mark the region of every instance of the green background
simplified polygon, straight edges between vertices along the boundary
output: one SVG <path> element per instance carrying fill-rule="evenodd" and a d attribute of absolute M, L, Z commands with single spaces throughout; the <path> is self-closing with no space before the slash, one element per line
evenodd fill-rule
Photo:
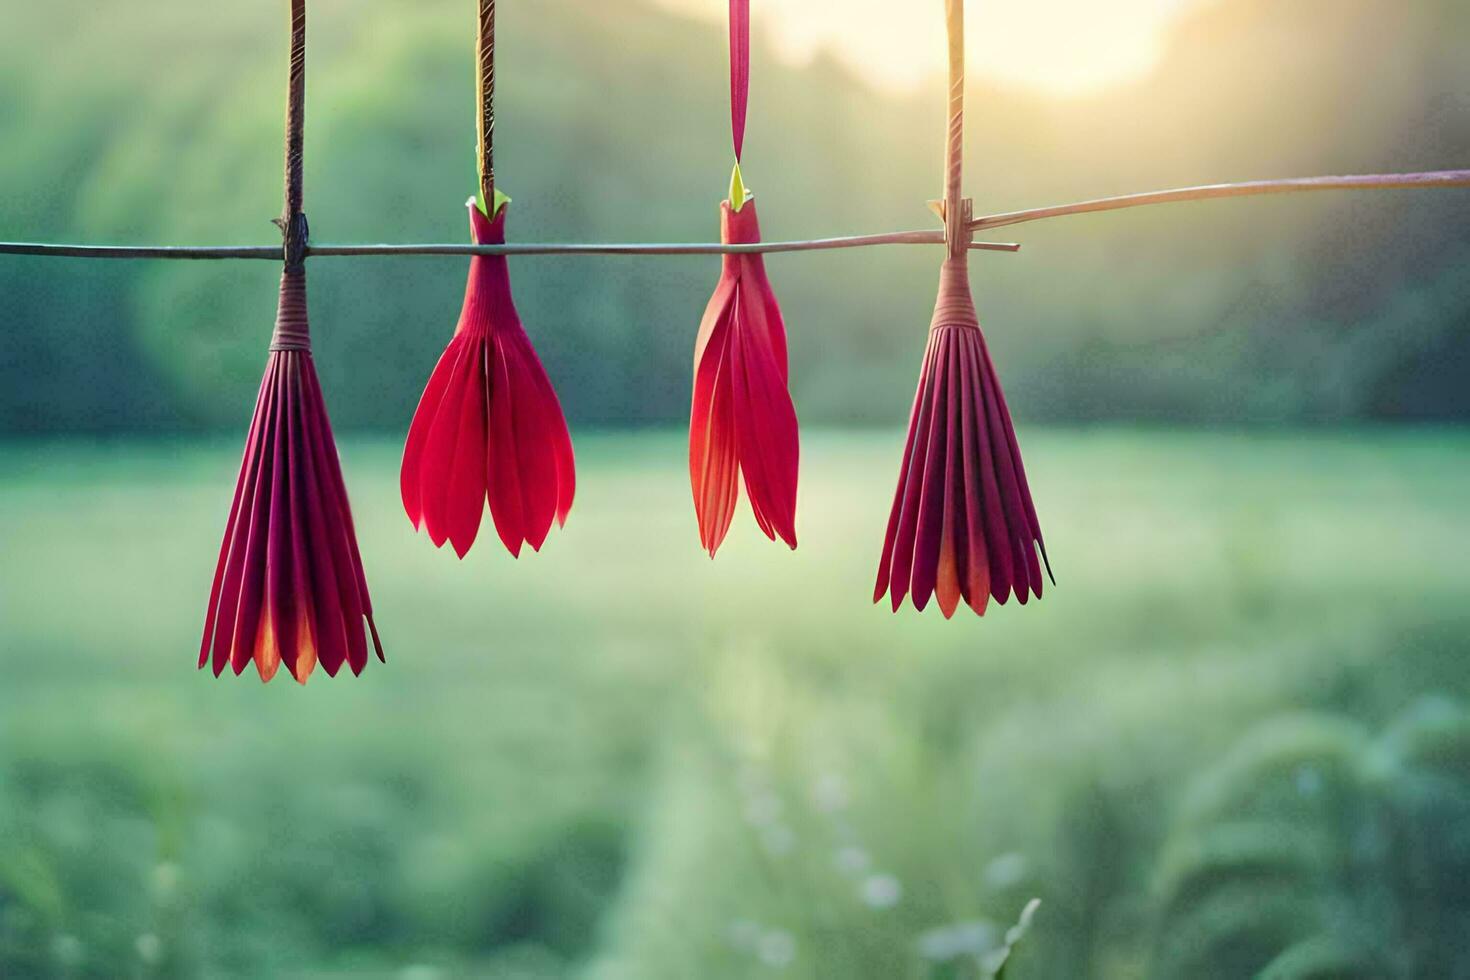
<path fill-rule="evenodd" d="M 1021 253 L 973 259 L 978 306 L 1018 415 L 1029 420 L 1313 421 L 1343 418 L 1465 418 L 1470 193 L 1427 191 L 1244 200 L 1086 217 L 1003 230 L 1027 245 Z M 1059 100 L 987 84 L 977 68 L 970 93 L 967 184 L 980 214 L 1173 186 L 1274 177 L 1450 168 L 1470 161 L 1470 9 L 1460 0 L 1234 0 L 1199 5 L 1176 25 L 1154 74 L 1089 98 Z M 284 43 L 279 4 L 6 2 L 0 39 L 0 229 L 12 240 L 269 245 L 280 208 Z M 730 171 L 724 32 L 628 1 L 538 0 L 499 11 L 497 175 L 513 199 L 508 235 L 520 241 L 710 241 Z M 0 429 L 24 431 L 238 429 L 253 397 L 273 319 L 276 273 L 268 262 L 79 264 L 37 258 L 0 263 Z M 464 201 L 474 190 L 473 17 L 462 0 L 318 0 L 312 5 L 305 204 L 317 242 L 468 241 Z M 880 92 L 825 58 L 802 70 L 774 62 L 757 33 L 745 171 L 770 240 L 938 227 L 923 202 L 940 195 L 944 105 L 942 79 L 903 99 Z M 517 302 L 574 423 L 676 425 L 687 417 L 692 336 L 719 269 L 715 258 L 529 258 L 513 264 Z M 938 250 L 912 247 L 780 257 L 769 264 L 790 328 L 796 408 L 806 422 L 898 426 L 908 409 L 937 276 Z M 336 425 L 400 435 L 460 307 L 463 259 L 323 259 L 312 264 L 313 326 L 324 383 Z"/>
<path fill-rule="evenodd" d="M 462 564 L 412 532 L 397 498 L 401 435 L 460 304 L 463 259 L 312 261 L 312 328 L 388 662 L 303 687 L 194 672 L 203 606 L 275 309 L 272 263 L 0 262 L 0 977 L 65 977 L 914 978 L 979 978 L 1027 900 L 1043 901 L 1007 975 L 1016 978 L 1452 977 L 1470 974 L 1470 613 L 1466 586 L 1470 469 L 1465 192 L 1390 192 L 1191 205 L 1014 228 L 1022 253 L 973 258 L 977 300 L 1014 412 L 1058 584 L 1038 604 L 946 620 L 868 602 L 940 257 L 922 247 L 773 258 L 769 268 L 787 315 L 804 449 L 796 553 L 764 541 L 744 507 L 715 563 L 698 549 L 682 437 L 694 328 L 718 269 L 713 259 L 518 259 L 512 265 L 519 306 L 572 420 L 580 489 L 567 527 L 517 563 L 486 537 Z M 982 212 L 1207 181 L 1464 165 L 1470 148 L 1470 9 L 1457 0 L 1219 0 L 1184 16 L 1152 76 L 1084 99 L 1058 100 L 975 81 L 967 180 Z M 0 2 L 0 238 L 93 242 L 271 243 L 280 194 L 281 4 Z M 722 31 L 629 2 L 502 3 L 498 164 L 518 240 L 700 240 L 712 238 L 729 168 Z M 317 241 L 461 241 L 473 182 L 470 17 L 463 1 L 313 0 L 306 202 Z M 921 202 L 938 194 L 942 86 L 895 98 L 823 58 L 801 70 L 778 64 L 758 38 L 746 170 L 771 239 L 933 226 Z"/>

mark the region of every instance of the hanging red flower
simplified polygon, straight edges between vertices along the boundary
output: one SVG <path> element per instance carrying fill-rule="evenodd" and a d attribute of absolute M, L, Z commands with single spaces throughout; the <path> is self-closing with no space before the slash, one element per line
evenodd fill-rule
<path fill-rule="evenodd" d="M 564 524 L 573 501 L 576 483 L 573 449 L 559 401 L 523 327 L 512 298 L 507 259 L 499 254 L 472 256 L 466 295 L 456 331 L 428 381 L 408 433 L 401 469 L 401 490 L 404 507 L 415 528 L 423 527 L 437 548 L 448 541 L 462 558 L 476 539 L 487 499 L 498 535 L 512 555 L 518 556 L 524 542 L 539 551 L 553 523 Z M 478 244 L 504 244 L 505 204 L 491 222 L 474 200 L 468 203 L 473 240 Z"/>
<path fill-rule="evenodd" d="M 965 255 L 946 259 L 912 412 L 897 490 L 888 525 L 874 593 L 876 603 L 888 592 L 895 612 L 908 594 L 917 610 L 924 610 L 932 594 L 948 619 L 962 600 L 982 616 L 990 597 L 1003 604 L 1013 592 L 1020 604 L 1042 595 L 1042 564 L 1051 572 L 1011 418 L 973 306 Z"/>
<path fill-rule="evenodd" d="M 787 348 L 783 318 L 759 253 L 724 255 L 721 277 L 704 315 L 696 343 L 690 430 L 690 477 L 702 545 L 713 558 L 729 528 L 737 501 L 739 476 L 743 478 L 757 524 L 768 538 L 796 547 L 795 514 L 799 462 L 799 426 L 788 388 Z M 729 198 L 721 207 L 721 241 L 726 244 L 752 244 L 761 240 L 754 199 L 744 186 L 740 168 L 749 80 L 749 0 L 730 0 L 730 32 L 732 133 L 736 159 Z"/>
<path fill-rule="evenodd" d="M 336 448 L 310 351 L 304 268 L 283 273 L 277 321 L 212 586 L 198 665 L 211 664 L 216 677 L 228 666 L 238 675 L 253 661 L 263 681 L 270 681 L 282 664 L 302 684 L 318 663 L 333 677 L 345 662 L 359 675 L 368 660 L 364 620 L 379 660 L 383 659 Z"/>
<path fill-rule="evenodd" d="M 486 500 L 500 539 L 516 558 L 524 543 L 539 551 L 553 522 L 564 526 L 575 492 L 575 464 L 570 438 L 560 403 L 523 327 L 513 302 L 506 256 L 478 254 L 472 257 L 465 299 L 455 332 L 429 379 L 409 429 L 401 469 L 401 498 L 415 529 L 423 527 L 437 548 L 449 541 L 462 559 L 477 537 Z M 480 0 L 477 71 L 479 196 L 468 203 L 472 236 L 477 245 L 504 245 L 507 198 L 496 190 L 493 169 L 495 0 Z"/>
<path fill-rule="evenodd" d="M 787 388 L 787 349 L 781 313 L 758 254 L 725 255 L 722 276 L 703 318 L 696 345 L 690 435 L 690 473 L 702 545 L 713 558 L 731 523 L 738 494 L 737 474 L 742 474 L 757 524 L 772 541 L 779 535 L 790 547 L 796 548 L 795 513 L 799 452 L 797 419 Z M 754 201 L 736 211 L 727 200 L 722 207 L 722 242 L 748 243 L 761 241 Z"/>

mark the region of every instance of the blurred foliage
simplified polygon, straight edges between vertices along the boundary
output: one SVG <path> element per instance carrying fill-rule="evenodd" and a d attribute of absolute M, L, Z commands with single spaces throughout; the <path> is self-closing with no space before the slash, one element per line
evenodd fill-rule
<path fill-rule="evenodd" d="M 1016 228 L 1023 253 L 974 259 L 979 305 L 1019 415 L 1034 419 L 1136 418 L 1242 420 L 1467 416 L 1470 198 L 1459 192 L 1394 192 L 1193 205 Z M 972 91 L 968 181 L 982 212 L 1199 182 L 1463 165 L 1470 154 L 1470 17 L 1462 0 L 1211 0 L 1183 16 L 1152 76 L 1087 98 L 1057 99 L 977 82 Z M 259 5 L 51 0 L 6 5 L 0 43 L 0 221 L 7 238 L 109 242 L 271 243 L 280 195 L 281 19 Z M 722 31 L 629 1 L 544 0 L 502 9 L 497 170 L 514 199 L 509 233 L 518 240 L 709 240 L 729 169 Z M 273 316 L 275 270 L 267 263 L 89 263 L 13 258 L 0 263 L 0 430 L 101 430 L 236 426 L 252 401 Z M 474 188 L 471 30 L 460 0 L 316 0 L 312 13 L 306 204 L 318 241 L 465 240 L 463 202 Z M 824 57 L 801 69 L 782 65 L 758 42 L 746 172 L 761 200 L 767 238 L 795 238 L 930 226 L 923 201 L 937 194 L 943 105 L 939 80 L 911 98 L 878 93 Z M 684 418 L 692 334 L 717 272 L 713 258 L 528 259 L 514 263 L 518 302 L 573 420 L 637 424 Z M 939 256 L 919 248 L 773 258 L 772 272 L 790 324 L 796 401 L 805 421 L 898 423 L 908 407 Z M 402 430 L 459 307 L 463 261 L 408 258 L 314 261 L 313 306 L 321 370 L 338 426 Z"/>
<path fill-rule="evenodd" d="M 773 548 L 743 515 L 714 564 L 697 547 L 679 435 L 586 436 L 577 509 L 540 554 L 514 561 L 490 547 L 457 561 L 412 532 L 397 501 L 397 445 L 346 440 L 341 450 L 389 663 L 308 685 L 213 677 L 192 670 L 202 610 L 238 447 L 151 443 L 0 444 L 0 977 L 239 976 L 416 980 L 683 980 L 979 980 L 1005 947 L 1007 928 L 1034 896 L 1043 903 L 1006 969 L 1006 979 L 1252 976 L 1452 977 L 1464 973 L 1470 890 L 1470 648 L 1462 548 L 1470 533 L 1470 441 L 1462 434 L 1187 435 L 1093 430 L 1022 433 L 1060 584 L 1035 607 L 994 609 L 982 620 L 890 613 L 867 600 L 900 435 L 810 434 L 798 552 Z"/>
<path fill-rule="evenodd" d="M 1160 877 L 1155 975 L 1195 980 L 1256 975 L 1274 980 L 1463 976 L 1470 970 L 1470 886 L 1470 716 L 1457 704 L 1435 696 L 1416 704 L 1377 741 L 1360 726 L 1342 718 L 1314 715 L 1275 719 L 1250 732 L 1222 763 L 1200 775 L 1168 844 Z"/>

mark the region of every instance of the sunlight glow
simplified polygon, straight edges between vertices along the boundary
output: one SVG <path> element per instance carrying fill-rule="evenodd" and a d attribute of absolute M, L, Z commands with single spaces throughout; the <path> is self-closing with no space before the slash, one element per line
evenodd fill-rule
<path fill-rule="evenodd" d="M 970 0 L 966 9 L 970 74 L 1059 95 L 1084 95 L 1143 75 L 1156 63 L 1170 20 L 1199 0 L 1039 0 Z M 772 40 L 785 58 L 800 65 L 825 50 L 879 87 L 906 92 L 944 70 L 943 5 L 937 0 L 752 0 L 753 30 Z M 663 6 L 723 21 L 727 0 L 655 0 Z"/>

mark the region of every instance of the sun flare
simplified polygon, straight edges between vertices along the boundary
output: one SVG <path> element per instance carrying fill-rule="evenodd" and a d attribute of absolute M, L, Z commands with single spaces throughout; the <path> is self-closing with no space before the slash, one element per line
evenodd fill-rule
<path fill-rule="evenodd" d="M 1024 3 L 972 0 L 967 6 L 967 42 L 971 74 L 1059 95 L 1084 95 L 1145 74 L 1156 62 L 1170 21 L 1194 0 L 1117 0 L 1103 5 L 1090 0 L 1030 0 Z M 764 34 L 790 62 L 802 63 L 826 50 L 880 87 L 908 91 L 944 70 L 943 7 L 939 0 L 915 0 L 897 5 L 887 0 L 754 0 L 751 11 L 757 34 Z M 727 0 L 656 0 L 664 6 L 710 18 L 724 18 Z"/>

